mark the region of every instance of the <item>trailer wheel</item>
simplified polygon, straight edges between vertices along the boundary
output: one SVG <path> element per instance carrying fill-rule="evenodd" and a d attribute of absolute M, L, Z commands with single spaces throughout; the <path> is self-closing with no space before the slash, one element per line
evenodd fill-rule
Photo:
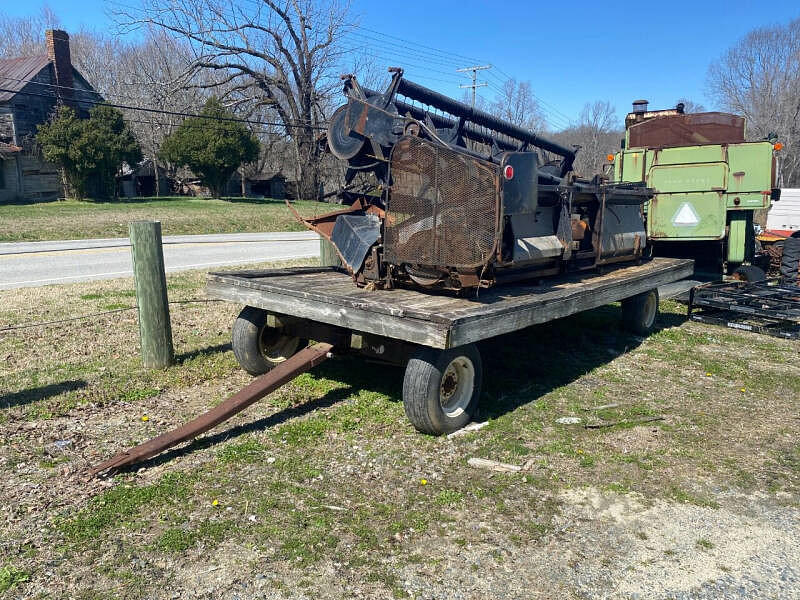
<path fill-rule="evenodd" d="M 623 300 L 622 301 L 622 318 L 623 326 L 629 331 L 638 335 L 644 336 L 649 334 L 652 330 L 654 326 L 658 312 L 659 298 L 657 288 Z"/>
<path fill-rule="evenodd" d="M 264 310 L 247 305 L 240 313 L 233 325 L 232 332 L 232 346 L 234 354 L 241 367 L 250 374 L 254 376 L 264 374 L 288 358 L 307 345 L 307 340 L 296 337 L 281 334 L 279 330 L 267 326 L 266 321 L 267 314 Z"/>
<path fill-rule="evenodd" d="M 409 361 L 405 373 L 403 387 L 403 401 L 406 415 L 416 429 L 421 432 L 436 435 L 453 432 L 470 422 L 477 410 L 482 382 L 482 363 L 480 355 L 473 343 L 443 352 L 427 348 L 420 349 Z"/>
<path fill-rule="evenodd" d="M 741 265 L 733 273 L 732 277 L 737 280 L 747 282 L 755 282 L 764 281 L 766 278 L 766 273 L 759 267 L 752 265 Z"/>

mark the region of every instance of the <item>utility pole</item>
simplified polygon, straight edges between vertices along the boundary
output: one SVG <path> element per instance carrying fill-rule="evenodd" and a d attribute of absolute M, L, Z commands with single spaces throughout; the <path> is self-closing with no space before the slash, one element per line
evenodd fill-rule
<path fill-rule="evenodd" d="M 476 89 L 479 87 L 484 87 L 489 84 L 486 82 L 477 83 L 477 71 L 482 70 L 490 69 L 492 65 L 486 65 L 482 66 L 474 66 L 458 69 L 457 72 L 472 72 L 472 84 L 463 84 L 458 86 L 463 89 L 470 88 L 472 89 L 472 108 L 475 108 L 476 100 Z"/>

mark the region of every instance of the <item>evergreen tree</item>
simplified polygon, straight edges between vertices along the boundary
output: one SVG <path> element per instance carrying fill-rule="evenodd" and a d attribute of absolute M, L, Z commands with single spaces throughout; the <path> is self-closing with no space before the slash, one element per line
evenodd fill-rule
<path fill-rule="evenodd" d="M 241 164 L 257 160 L 259 152 L 259 142 L 241 122 L 226 120 L 234 118 L 233 114 L 224 108 L 219 100 L 212 97 L 206 103 L 199 117 L 188 117 L 162 144 L 160 155 L 162 159 L 177 166 L 186 166 L 211 190 L 213 195 L 217 197 L 221 196 L 230 177 Z"/>
<path fill-rule="evenodd" d="M 61 105 L 49 122 L 39 126 L 36 138 L 45 159 L 60 167 L 66 195 L 81 199 L 89 194 L 102 198 L 116 197 L 116 177 L 124 162 L 133 165 L 142 160 L 142 154 L 139 145 L 125 122 L 120 111 L 107 105 L 99 105 L 92 108 L 88 119 L 79 119 L 72 107 Z"/>

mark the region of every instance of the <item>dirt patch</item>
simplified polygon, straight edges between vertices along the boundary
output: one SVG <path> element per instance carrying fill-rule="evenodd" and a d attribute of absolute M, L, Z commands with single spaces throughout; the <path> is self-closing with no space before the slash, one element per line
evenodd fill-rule
<path fill-rule="evenodd" d="M 648 425 L 646 426 L 638 426 L 627 429 L 616 431 L 604 437 L 604 442 L 614 450 L 624 454 L 635 452 L 651 452 L 662 450 L 666 444 L 661 427 Z"/>

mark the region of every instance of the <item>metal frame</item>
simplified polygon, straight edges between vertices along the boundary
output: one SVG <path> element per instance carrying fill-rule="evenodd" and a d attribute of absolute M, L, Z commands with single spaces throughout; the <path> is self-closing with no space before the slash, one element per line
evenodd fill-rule
<path fill-rule="evenodd" d="M 688 309 L 688 316 L 695 321 L 722 325 L 734 329 L 756 332 L 788 339 L 800 339 L 800 287 L 781 284 L 777 278 L 760 282 L 722 282 L 705 284 L 691 288 Z M 701 313 L 694 313 L 698 309 L 702 309 Z"/>

